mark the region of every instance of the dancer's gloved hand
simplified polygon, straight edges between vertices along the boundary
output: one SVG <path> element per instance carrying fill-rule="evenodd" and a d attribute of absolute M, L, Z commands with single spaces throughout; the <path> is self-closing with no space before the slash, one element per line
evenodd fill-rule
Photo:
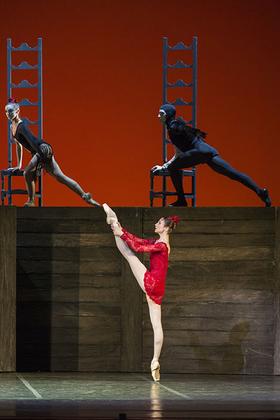
<path fill-rule="evenodd" d="M 151 168 L 151 170 L 154 174 L 159 171 L 163 169 L 163 167 L 159 165 L 155 165 L 155 166 Z"/>

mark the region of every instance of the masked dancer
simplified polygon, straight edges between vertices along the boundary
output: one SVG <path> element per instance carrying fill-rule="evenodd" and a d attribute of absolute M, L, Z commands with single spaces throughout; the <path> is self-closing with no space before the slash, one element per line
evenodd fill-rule
<path fill-rule="evenodd" d="M 156 165 L 151 170 L 155 173 L 163 169 L 167 169 L 170 173 L 172 181 L 177 193 L 178 199 L 170 206 L 187 206 L 184 193 L 183 184 L 183 178 L 182 169 L 194 166 L 198 164 L 205 163 L 215 171 L 221 174 L 241 183 L 256 193 L 264 203 L 266 207 L 271 207 L 271 201 L 267 188 L 261 188 L 247 175 L 235 169 L 228 163 L 220 157 L 218 151 L 214 148 L 206 143 L 205 140 L 207 134 L 199 129 L 193 128 L 187 125 L 185 121 L 181 118 L 176 118 L 176 108 L 171 104 L 163 104 L 160 108 L 158 116 L 161 122 L 166 126 L 169 137 L 175 148 L 175 155 L 167 162 L 162 165 Z"/>

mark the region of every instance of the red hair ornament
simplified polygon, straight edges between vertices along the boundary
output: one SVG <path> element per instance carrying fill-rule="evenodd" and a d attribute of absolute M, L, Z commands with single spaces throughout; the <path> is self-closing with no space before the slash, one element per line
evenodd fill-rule
<path fill-rule="evenodd" d="M 175 216 L 170 216 L 167 218 L 177 225 L 179 223 L 180 219 L 178 216 L 174 215 Z"/>

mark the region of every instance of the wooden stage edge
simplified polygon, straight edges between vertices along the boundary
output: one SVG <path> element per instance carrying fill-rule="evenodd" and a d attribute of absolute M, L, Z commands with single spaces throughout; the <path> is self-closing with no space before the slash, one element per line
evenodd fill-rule
<path fill-rule="evenodd" d="M 146 301 L 127 265 L 116 248 L 113 236 L 106 222 L 101 208 L 70 208 L 60 207 L 30 208 L 0 207 L 0 372 L 20 371 L 129 372 L 148 372 L 152 354 L 153 338 Z M 279 295 L 280 225 L 278 208 L 221 207 L 195 208 L 163 208 L 121 207 L 115 209 L 123 226 L 138 236 L 148 237 L 153 236 L 154 223 L 162 216 L 177 214 L 182 219 L 171 237 L 171 251 L 165 296 L 162 307 L 162 319 L 164 331 L 164 342 L 161 360 L 162 371 L 166 373 L 207 374 L 280 375 L 280 302 Z M 139 255 L 144 264 L 148 265 L 148 255 Z"/>

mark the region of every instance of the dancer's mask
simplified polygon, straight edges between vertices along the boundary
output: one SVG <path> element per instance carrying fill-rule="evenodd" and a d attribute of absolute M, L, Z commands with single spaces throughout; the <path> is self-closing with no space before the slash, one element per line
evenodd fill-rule
<path fill-rule="evenodd" d="M 170 104 L 165 104 L 161 105 L 159 112 L 162 111 L 164 111 L 166 115 L 166 120 L 174 119 L 176 114 L 176 109 L 174 105 Z"/>
<path fill-rule="evenodd" d="M 9 102 L 8 103 L 5 107 L 5 109 L 6 115 L 9 120 L 13 120 L 16 117 L 19 110 L 19 104 L 14 100 L 16 99 L 9 98 Z"/>

